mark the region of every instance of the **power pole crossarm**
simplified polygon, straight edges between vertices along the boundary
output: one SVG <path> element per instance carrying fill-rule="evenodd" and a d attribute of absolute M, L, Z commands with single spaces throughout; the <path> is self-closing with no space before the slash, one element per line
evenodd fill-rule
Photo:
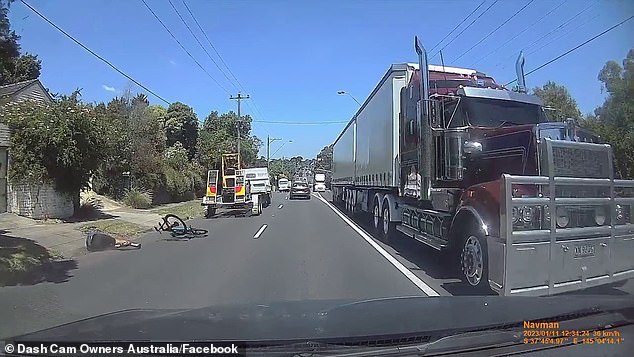
<path fill-rule="evenodd" d="M 232 96 L 229 98 L 232 100 L 236 100 L 237 102 L 237 114 L 238 118 L 237 123 L 237 151 L 240 156 L 241 156 L 241 145 L 240 147 L 241 137 L 240 129 L 241 123 L 241 100 L 248 99 L 251 97 L 248 95 L 244 96 L 239 92 L 236 97 Z"/>

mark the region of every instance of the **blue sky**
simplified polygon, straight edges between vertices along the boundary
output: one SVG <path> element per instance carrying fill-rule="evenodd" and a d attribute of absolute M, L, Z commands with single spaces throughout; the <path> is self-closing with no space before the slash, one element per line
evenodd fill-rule
<path fill-rule="evenodd" d="M 186 0 L 213 44 L 252 99 L 243 111 L 262 121 L 304 122 L 347 121 L 359 107 L 350 97 L 336 95 L 338 90 L 345 90 L 362 102 L 392 63 L 417 61 L 413 46 L 413 35 L 419 35 L 430 50 L 482 1 L 406 1 L 370 0 L 314 1 L 264 0 L 218 1 Z M 192 106 L 201 121 L 212 110 L 223 112 L 235 109 L 236 103 L 227 98 L 238 90 L 224 76 L 195 41 L 166 0 L 145 0 L 179 40 L 224 89 L 207 76 L 178 45 L 139 0 L 27 0 L 31 5 L 84 44 L 169 101 L 180 101 Z M 569 24 L 526 49 L 526 71 L 532 69 L 634 14 L 634 2 L 626 0 L 569 0 L 537 24 L 532 23 L 565 0 L 535 0 L 512 20 L 465 55 L 461 55 L 531 0 L 507 0 L 498 2 L 466 31 L 443 50 L 445 65 L 479 69 L 503 84 L 515 78 L 514 62 L 519 50 L 552 31 L 587 7 L 592 6 Z M 22 50 L 37 54 L 42 61 L 41 81 L 54 92 L 68 93 L 79 87 L 86 101 L 108 101 L 131 84 L 128 80 L 88 53 L 16 1 L 10 8 L 11 25 L 21 37 Z M 583 113 L 589 113 L 604 100 L 597 74 L 607 60 L 613 59 L 620 62 L 634 45 L 634 20 L 629 22 L 526 78 L 530 88 L 552 80 L 568 87 Z M 345 124 L 310 125 L 282 125 L 255 122 L 253 133 L 265 140 L 267 135 L 294 141 L 277 152 L 276 157 L 300 155 L 313 158 L 322 147 L 332 142 Z M 171 0 L 202 42 L 208 45 L 180 0 Z M 485 4 L 444 42 L 449 41 L 495 0 L 486 0 Z M 530 29 L 485 59 L 481 59 L 530 25 Z M 207 46 L 208 51 L 232 79 L 214 52 Z M 272 144 L 271 153 L 282 145 L 279 141 Z M 151 103 L 162 103 L 150 96 Z M 431 63 L 439 63 L 438 55 Z"/>

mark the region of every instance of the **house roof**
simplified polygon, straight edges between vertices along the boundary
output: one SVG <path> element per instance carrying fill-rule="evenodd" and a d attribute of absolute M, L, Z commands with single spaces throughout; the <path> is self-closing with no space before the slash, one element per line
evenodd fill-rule
<path fill-rule="evenodd" d="M 44 94 L 49 98 L 46 98 L 52 101 L 52 98 L 46 89 L 38 79 L 29 80 L 1 86 L 0 87 L 0 99 L 12 99 L 21 92 L 26 89 L 30 87 L 35 83 L 37 83 Z"/>
<path fill-rule="evenodd" d="M 0 97 L 12 96 L 13 95 L 24 89 L 29 86 L 36 81 L 38 80 L 36 79 L 31 79 L 33 80 L 29 80 L 15 83 L 6 85 L 0 86 Z"/>

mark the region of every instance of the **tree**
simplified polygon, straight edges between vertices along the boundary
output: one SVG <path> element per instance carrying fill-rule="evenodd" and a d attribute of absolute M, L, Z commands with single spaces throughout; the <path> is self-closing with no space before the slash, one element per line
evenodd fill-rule
<path fill-rule="evenodd" d="M 212 111 L 205 120 L 199 133 L 198 152 L 198 158 L 200 163 L 207 168 L 220 168 L 221 154 L 234 152 L 237 150 L 238 122 L 237 114 L 232 111 L 221 115 L 216 111 Z M 240 124 L 241 152 L 242 162 L 248 166 L 252 165 L 257 158 L 257 154 L 262 144 L 260 140 L 256 137 L 251 135 L 251 117 L 247 115 L 242 117 Z"/>
<path fill-rule="evenodd" d="M 278 179 L 281 177 L 292 178 L 294 172 L 293 172 L 288 160 L 276 159 L 272 159 L 270 165 L 270 170 L 269 175 L 274 179 Z"/>
<path fill-rule="evenodd" d="M 104 127 L 94 114 L 94 108 L 79 101 L 79 91 L 69 96 L 63 96 L 52 103 L 45 103 L 29 101 L 7 104 L 4 111 L 0 114 L 0 121 L 11 128 L 12 134 L 10 139 L 12 156 L 9 174 L 10 179 L 16 182 L 26 182 L 31 183 L 52 182 L 58 191 L 72 195 L 75 209 L 79 208 L 79 191 L 88 186 L 90 177 L 97 169 L 104 156 Z"/>
<path fill-rule="evenodd" d="M 331 171 L 332 170 L 333 150 L 333 144 L 324 147 L 317 156 L 317 160 L 316 169 Z"/>
<path fill-rule="evenodd" d="M 533 89 L 533 93 L 539 97 L 544 101 L 544 105 L 555 109 L 555 112 L 551 114 L 552 118 L 556 121 L 563 121 L 568 118 L 579 119 L 581 118 L 581 113 L 576 102 L 572 97 L 567 89 L 563 86 L 559 85 L 552 81 L 549 81 L 541 87 L 537 87 Z"/>
<path fill-rule="evenodd" d="M 20 53 L 20 46 L 18 42 L 21 38 L 10 27 L 10 23 L 8 17 L 8 2 L 0 1 L 0 85 L 10 84 L 26 80 L 35 79 L 39 77 L 41 69 L 41 61 L 37 59 L 36 55 Z"/>
<path fill-rule="evenodd" d="M 614 152 L 616 174 L 622 178 L 634 178 L 634 49 L 630 49 L 621 66 L 616 61 L 608 61 L 599 73 L 598 78 L 601 82 L 608 95 L 603 105 L 595 109 L 594 114 L 587 117 L 583 124 L 599 134 L 606 142 L 612 145 Z"/>
<path fill-rule="evenodd" d="M 149 105 L 147 108 L 148 114 L 154 118 L 162 127 L 164 126 L 167 115 L 167 109 L 164 107 L 160 105 Z"/>
<path fill-rule="evenodd" d="M 164 125 L 167 139 L 167 147 L 174 145 L 176 142 L 180 142 L 187 151 L 189 159 L 191 159 L 195 156 L 198 137 L 198 119 L 192 108 L 180 102 L 170 104 L 168 108 Z"/>

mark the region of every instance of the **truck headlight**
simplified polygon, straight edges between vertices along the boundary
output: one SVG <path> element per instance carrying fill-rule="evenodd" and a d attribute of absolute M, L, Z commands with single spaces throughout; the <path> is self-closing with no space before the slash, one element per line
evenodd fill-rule
<path fill-rule="evenodd" d="M 514 225 L 520 222 L 520 209 L 517 207 L 515 205 L 512 209 L 512 220 Z"/>
<path fill-rule="evenodd" d="M 600 226 L 604 225 L 606 221 L 606 213 L 604 207 L 596 207 L 595 210 L 595 223 Z"/>
<path fill-rule="evenodd" d="M 623 210 L 623 206 L 619 204 L 617 204 L 615 208 L 617 209 L 615 211 L 616 215 L 616 219 L 619 223 L 620 222 L 622 221 L 624 217 Z"/>
<path fill-rule="evenodd" d="M 530 223 L 533 219 L 534 215 L 534 211 L 532 207 L 526 206 L 525 205 L 522 209 L 522 218 L 525 223 Z"/>
<path fill-rule="evenodd" d="M 556 223 L 559 228 L 565 228 L 569 223 L 569 218 L 568 211 L 566 208 L 562 207 L 558 207 L 556 210 Z"/>

